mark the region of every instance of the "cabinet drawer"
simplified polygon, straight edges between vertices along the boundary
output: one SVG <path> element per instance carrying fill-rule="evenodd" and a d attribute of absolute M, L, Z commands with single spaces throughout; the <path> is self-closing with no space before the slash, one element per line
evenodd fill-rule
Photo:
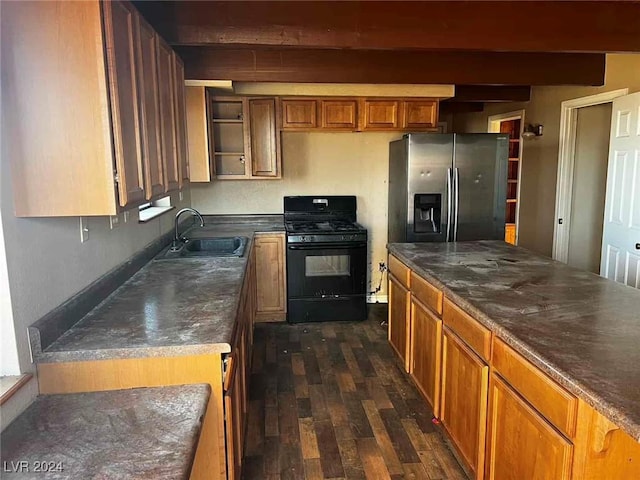
<path fill-rule="evenodd" d="M 443 307 L 443 295 L 441 291 L 419 276 L 414 272 L 410 272 L 410 282 L 412 294 L 420 301 L 441 316 Z"/>
<path fill-rule="evenodd" d="M 471 347 L 479 355 L 485 360 L 488 361 L 490 355 L 491 339 L 491 332 L 449 300 L 450 299 L 444 298 L 443 319 L 444 323 Z"/>
<path fill-rule="evenodd" d="M 407 289 L 410 287 L 410 269 L 390 253 L 388 263 L 389 272 L 394 275 L 399 282 Z"/>
<path fill-rule="evenodd" d="M 494 370 L 498 373 L 534 407 L 549 421 L 570 438 L 574 437 L 577 408 L 577 399 L 534 366 L 501 340 L 496 337 L 494 344 L 492 363 Z"/>

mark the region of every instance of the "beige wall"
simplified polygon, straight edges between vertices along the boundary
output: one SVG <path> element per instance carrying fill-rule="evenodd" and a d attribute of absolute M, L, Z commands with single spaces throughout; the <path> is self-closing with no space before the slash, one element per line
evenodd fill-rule
<path fill-rule="evenodd" d="M 192 185 L 192 206 L 203 213 L 212 214 L 268 213 L 282 214 L 283 210 L 283 195 L 356 195 L 358 203 L 358 221 L 369 230 L 369 260 L 371 264 L 369 279 L 375 286 L 379 281 L 378 262 L 386 262 L 387 212 L 388 143 L 401 137 L 401 133 L 299 133 L 285 132 L 282 137 L 283 155 L 283 180 L 231 181 L 218 181 L 210 184 Z M 382 295 L 386 294 L 386 286 L 383 281 Z"/>
<path fill-rule="evenodd" d="M 488 116 L 525 108 L 525 123 L 544 124 L 544 136 L 523 142 L 523 155 L 520 208 L 519 245 L 550 256 L 552 249 L 554 222 L 557 166 L 559 141 L 560 105 L 563 101 L 627 87 L 630 93 L 640 90 L 640 54 L 607 54 L 606 78 L 604 87 L 581 87 L 569 86 L 533 87 L 531 102 L 487 105 L 483 113 L 456 115 L 453 122 L 453 132 L 486 132 Z"/>

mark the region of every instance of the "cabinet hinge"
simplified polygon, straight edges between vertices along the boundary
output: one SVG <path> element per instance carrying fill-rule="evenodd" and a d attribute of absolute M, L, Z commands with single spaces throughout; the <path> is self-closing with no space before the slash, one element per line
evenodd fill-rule
<path fill-rule="evenodd" d="M 114 182 L 117 184 L 119 184 L 119 177 L 118 173 L 114 173 Z"/>

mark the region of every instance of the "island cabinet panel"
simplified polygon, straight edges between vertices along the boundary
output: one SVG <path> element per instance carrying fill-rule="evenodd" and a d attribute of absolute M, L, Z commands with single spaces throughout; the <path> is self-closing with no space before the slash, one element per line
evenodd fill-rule
<path fill-rule="evenodd" d="M 484 462 L 486 427 L 488 381 L 488 365 L 470 349 L 448 328 L 444 328 L 443 345 L 442 393 L 440 409 L 440 417 L 443 425 L 468 468 L 474 473 L 476 480 L 482 480 L 484 473 Z"/>
<path fill-rule="evenodd" d="M 422 278 L 412 271 L 410 274 L 410 282 L 412 294 L 420 301 L 431 309 L 435 313 L 442 316 L 443 308 L 443 292 Z"/>
<path fill-rule="evenodd" d="M 165 191 L 171 191 L 179 188 L 179 180 L 180 174 L 178 162 L 178 148 L 176 138 L 176 121 L 174 95 L 174 82 L 175 84 L 173 61 L 173 52 L 167 43 L 156 35 L 157 43 L 159 88 L 160 94 L 160 116 L 162 136 L 162 151 L 165 179 Z"/>
<path fill-rule="evenodd" d="M 437 126 L 438 104 L 437 100 L 405 100 L 403 105 L 402 128 L 405 129 L 425 130 L 433 129 Z"/>
<path fill-rule="evenodd" d="M 403 286 L 393 274 L 389 274 L 389 287 L 388 291 L 389 297 L 388 328 L 388 338 L 391 345 L 399 356 L 403 363 L 406 371 L 409 371 L 409 342 L 410 330 L 409 326 L 410 316 L 410 293 L 408 289 Z"/>
<path fill-rule="evenodd" d="M 133 6 L 126 2 L 107 2 L 103 4 L 104 14 L 106 59 L 108 66 L 109 94 L 113 124 L 113 137 L 120 206 L 125 207 L 145 199 L 141 140 L 141 128 L 138 99 L 141 86 L 137 82 L 135 53 L 138 36 L 137 29 L 136 12 Z"/>
<path fill-rule="evenodd" d="M 388 261 L 388 265 L 389 271 L 392 275 L 396 277 L 396 280 L 400 282 L 405 288 L 409 289 L 410 283 L 410 277 L 411 273 L 410 269 L 393 255 L 389 255 Z"/>
<path fill-rule="evenodd" d="M 411 300 L 411 332 L 410 336 L 411 342 L 411 349 L 410 374 L 417 386 L 432 409 L 434 416 L 439 417 L 440 397 L 442 332 L 442 321 L 424 305 L 412 295 Z"/>
<path fill-rule="evenodd" d="M 364 99 L 361 103 L 362 130 L 397 130 L 400 126 L 400 101 L 391 99 Z"/>
<path fill-rule="evenodd" d="M 282 130 L 300 130 L 313 129 L 318 126 L 317 109 L 317 100 L 313 99 L 281 99 L 282 111 Z"/>
<path fill-rule="evenodd" d="M 326 129 L 333 129 L 337 130 L 344 129 L 350 131 L 357 129 L 357 101 L 353 99 L 339 100 L 321 100 L 321 128 Z"/>
<path fill-rule="evenodd" d="M 280 153 L 279 136 L 276 125 L 276 102 L 275 98 L 259 98 L 248 100 L 249 115 L 250 144 L 252 176 L 257 177 L 276 177 L 280 176 Z"/>
<path fill-rule="evenodd" d="M 256 272 L 256 290 L 257 294 L 256 321 L 284 321 L 286 316 L 286 290 L 285 235 L 283 234 L 265 235 L 259 234 L 255 238 Z"/>
<path fill-rule="evenodd" d="M 496 338 L 493 345 L 492 364 L 494 371 L 498 373 L 521 395 L 538 411 L 567 437 L 572 438 L 575 433 L 576 417 L 578 404 L 577 399 L 517 353 L 500 339 Z"/>
<path fill-rule="evenodd" d="M 577 425 L 572 480 L 633 479 L 640 479 L 640 442 L 631 437 L 585 402 L 580 399 L 578 407 Z"/>
<path fill-rule="evenodd" d="M 491 377 L 490 410 L 488 426 L 486 476 L 487 480 L 569 480 L 571 476 L 571 469 L 574 446 L 513 390 L 495 374 Z"/>
<path fill-rule="evenodd" d="M 165 192 L 164 177 L 164 170 L 162 161 L 158 74 L 157 63 L 157 52 L 156 33 L 152 28 L 140 15 L 136 15 L 138 22 L 139 47 L 137 51 L 138 57 L 138 75 L 141 94 L 140 101 L 142 124 L 142 140 L 145 180 L 145 190 L 147 200 Z"/>

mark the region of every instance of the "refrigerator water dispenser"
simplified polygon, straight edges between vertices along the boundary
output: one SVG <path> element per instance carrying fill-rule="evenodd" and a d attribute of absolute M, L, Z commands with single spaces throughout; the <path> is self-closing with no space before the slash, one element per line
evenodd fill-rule
<path fill-rule="evenodd" d="M 437 234 L 441 232 L 441 206 L 442 194 L 414 194 L 414 233 L 427 233 Z"/>

